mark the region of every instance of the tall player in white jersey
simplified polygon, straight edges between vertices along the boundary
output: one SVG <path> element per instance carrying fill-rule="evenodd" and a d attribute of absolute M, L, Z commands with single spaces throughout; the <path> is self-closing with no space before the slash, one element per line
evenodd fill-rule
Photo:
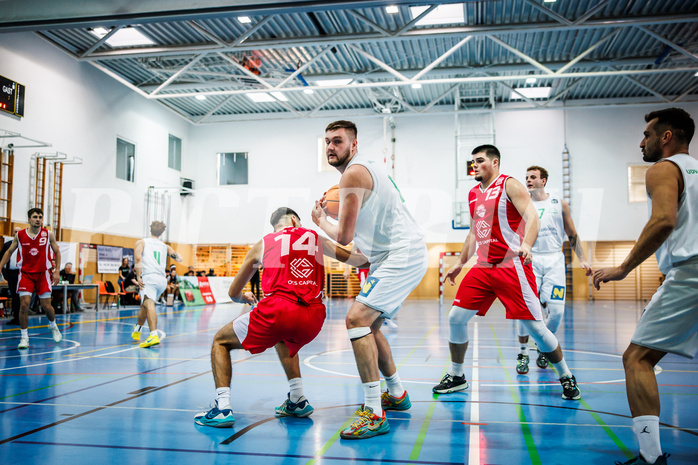
<path fill-rule="evenodd" d="M 581 267 L 586 270 L 586 276 L 591 275 L 592 269 L 587 261 L 571 215 L 569 206 L 565 200 L 545 192 L 549 174 L 545 168 L 538 166 L 530 166 L 526 173 L 526 185 L 540 220 L 540 229 L 535 243 L 532 249 L 533 258 L 532 263 L 540 300 L 546 317 L 546 326 L 555 334 L 560 325 L 564 314 L 566 288 L 565 259 L 562 249 L 563 244 L 567 238 L 580 261 Z M 519 374 L 529 373 L 528 343 L 529 335 L 523 325 L 517 320 L 518 337 L 520 345 L 516 369 Z M 540 368 L 547 368 L 548 362 L 543 352 L 539 351 L 536 363 Z"/>
<path fill-rule="evenodd" d="M 364 390 L 364 407 L 358 411 L 358 418 L 339 435 L 345 439 L 362 439 L 389 432 L 384 410 L 406 410 L 412 405 L 402 384 L 393 360 L 389 344 L 380 329 L 384 320 L 395 315 L 408 295 L 419 283 L 425 274 L 428 266 L 428 255 L 421 230 L 405 205 L 399 190 L 387 173 L 370 160 L 357 154 L 357 128 L 351 121 L 337 121 L 327 126 L 325 136 L 327 160 L 342 174 L 339 184 L 340 198 L 338 224 L 328 222 L 321 202 L 317 202 L 312 212 L 313 220 L 332 239 L 345 246 L 353 241 L 370 263 L 369 276 L 346 317 L 346 325 Z M 380 373 L 385 377 L 388 391 L 380 394 Z"/>
<path fill-rule="evenodd" d="M 144 348 L 159 344 L 160 338 L 157 329 L 157 315 L 154 304 L 167 287 L 166 268 L 168 256 L 181 263 L 183 258 L 169 246 L 158 239 L 164 232 L 166 228 L 165 222 L 153 221 L 150 226 L 151 236 L 140 240 L 136 243 L 134 254 L 134 270 L 140 289 L 141 305 L 137 323 L 131 337 L 136 341 L 140 341 L 142 327 L 147 318 L 150 333 L 149 337 L 139 346 Z"/>
<path fill-rule="evenodd" d="M 675 107 L 649 113 L 644 117 L 647 124 L 641 144 L 644 161 L 655 163 L 646 172 L 646 187 L 649 200 L 650 218 L 632 250 L 620 266 L 598 270 L 594 274 L 594 284 L 598 290 L 601 282 L 621 280 L 655 251 L 660 270 L 666 278 L 644 310 L 630 343 L 623 356 L 628 401 L 633 421 L 633 428 L 640 446 L 640 454 L 625 465 L 667 464 L 667 454 L 662 454 L 659 433 L 660 401 L 654 367 L 668 352 L 693 359 L 698 351 L 698 242 L 698 160 L 688 155 L 689 144 L 695 131 L 695 123 L 686 111 Z"/>

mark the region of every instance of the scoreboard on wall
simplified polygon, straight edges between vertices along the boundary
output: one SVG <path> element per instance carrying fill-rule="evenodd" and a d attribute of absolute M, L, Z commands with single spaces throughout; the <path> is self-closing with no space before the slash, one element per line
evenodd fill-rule
<path fill-rule="evenodd" d="M 24 116 L 24 108 L 25 86 L 3 76 L 0 76 L 0 110 L 8 113 L 22 117 Z"/>

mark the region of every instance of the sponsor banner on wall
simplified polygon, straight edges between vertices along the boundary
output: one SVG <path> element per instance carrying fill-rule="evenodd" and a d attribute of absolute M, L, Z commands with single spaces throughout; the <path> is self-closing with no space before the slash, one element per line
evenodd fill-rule
<path fill-rule="evenodd" d="M 233 303 L 228 294 L 230 286 L 235 278 L 233 277 L 224 276 L 220 277 L 208 277 L 209 284 L 213 295 L 217 303 Z"/>
<path fill-rule="evenodd" d="M 182 300 L 186 306 L 206 305 L 199 289 L 199 283 L 197 277 L 181 277 L 179 289 L 180 295 Z"/>
<path fill-rule="evenodd" d="M 217 303 L 212 293 L 210 285 L 207 277 L 198 277 L 199 290 L 205 303 L 208 304 L 212 304 Z"/>
<path fill-rule="evenodd" d="M 97 247 L 97 273 L 118 273 L 118 270 L 121 264 L 123 249 L 120 247 L 115 247 L 99 245 Z"/>

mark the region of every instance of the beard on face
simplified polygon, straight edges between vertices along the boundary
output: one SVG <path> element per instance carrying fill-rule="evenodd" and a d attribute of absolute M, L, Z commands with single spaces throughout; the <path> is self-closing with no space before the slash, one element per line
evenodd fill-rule
<path fill-rule="evenodd" d="M 647 145 L 645 146 L 643 154 L 643 161 L 648 162 L 656 162 L 660 160 L 662 154 L 658 142 L 657 143 L 652 145 L 653 146 Z"/>
<path fill-rule="evenodd" d="M 328 162 L 331 166 L 335 167 L 340 166 L 344 164 L 348 158 L 350 154 L 350 150 L 348 149 L 342 154 L 337 153 L 331 154 L 327 154 Z M 329 155 L 333 155 L 337 158 L 336 159 L 335 161 L 331 161 L 329 157 L 331 156 Z"/>
<path fill-rule="evenodd" d="M 484 178 L 480 175 L 476 175 L 475 178 L 476 181 L 481 182 L 483 179 Z"/>

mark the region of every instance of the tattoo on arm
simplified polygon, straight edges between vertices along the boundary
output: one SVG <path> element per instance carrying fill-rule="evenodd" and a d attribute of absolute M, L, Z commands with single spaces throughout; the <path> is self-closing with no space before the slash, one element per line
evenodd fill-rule
<path fill-rule="evenodd" d="M 576 247 L 578 242 L 578 235 L 576 234 L 573 236 L 569 236 L 569 239 L 570 245 L 573 250 L 577 248 Z"/>

